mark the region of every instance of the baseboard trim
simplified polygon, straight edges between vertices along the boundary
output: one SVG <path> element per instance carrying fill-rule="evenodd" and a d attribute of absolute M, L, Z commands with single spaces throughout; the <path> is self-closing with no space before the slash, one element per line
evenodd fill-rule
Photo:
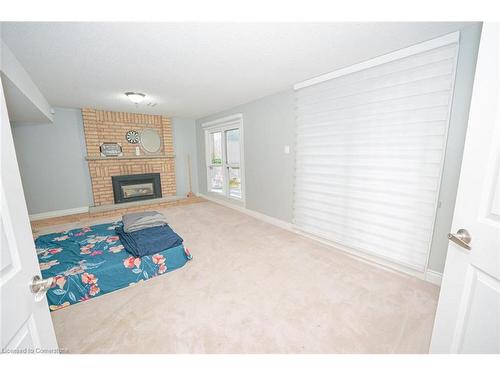
<path fill-rule="evenodd" d="M 440 273 L 436 271 L 428 269 L 425 273 L 425 280 L 431 283 L 436 285 L 441 286 L 442 278 L 442 273 Z"/>
<path fill-rule="evenodd" d="M 244 207 L 243 206 L 239 206 L 223 200 L 217 199 L 211 196 L 200 193 L 197 195 L 205 199 L 224 206 L 238 211 L 246 214 L 260 220 L 279 227 L 288 230 L 293 231 L 293 224 L 261 213 Z"/>
<path fill-rule="evenodd" d="M 52 218 L 56 217 L 65 216 L 76 214 L 85 213 L 89 212 L 89 207 L 87 206 L 83 206 L 85 207 L 79 207 L 68 209 L 51 211 L 35 214 L 34 214 L 29 215 L 29 217 L 30 221 L 34 221 Z"/>
<path fill-rule="evenodd" d="M 315 236 L 305 232 L 298 228 L 292 223 L 277 219 L 253 210 L 240 206 L 206 195 L 200 193 L 199 196 L 207 200 L 238 211 L 270 224 L 271 224 L 299 235 L 313 240 L 333 248 L 360 261 L 379 267 L 392 272 L 397 272 L 416 277 L 436 285 L 440 286 L 441 282 L 442 274 L 432 270 L 422 272 L 405 267 L 358 251 Z"/>

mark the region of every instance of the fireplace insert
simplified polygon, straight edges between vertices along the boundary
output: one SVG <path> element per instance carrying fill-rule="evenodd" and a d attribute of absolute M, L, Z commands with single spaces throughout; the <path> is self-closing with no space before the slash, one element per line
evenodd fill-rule
<path fill-rule="evenodd" d="M 160 175 L 159 173 L 151 173 L 149 174 L 123 175 L 124 176 L 112 176 L 112 183 L 115 203 L 121 203 L 158 198 L 162 198 Z"/>

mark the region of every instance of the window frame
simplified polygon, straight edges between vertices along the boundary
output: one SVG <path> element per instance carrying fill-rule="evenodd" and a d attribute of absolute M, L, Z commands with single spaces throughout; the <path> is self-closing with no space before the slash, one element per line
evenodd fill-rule
<path fill-rule="evenodd" d="M 207 179 L 207 194 L 209 194 L 232 201 L 239 202 L 245 205 L 245 184 L 244 161 L 244 137 L 243 118 L 242 114 L 236 114 L 201 124 L 204 130 L 205 144 L 205 159 Z M 229 164 L 227 160 L 226 131 L 239 129 L 240 155 L 240 164 L 235 163 Z M 240 171 L 241 198 L 235 197 L 230 195 L 229 180 L 229 174 L 230 168 L 239 167 Z M 221 132 L 221 164 L 216 164 L 212 163 L 212 158 L 213 144 L 211 138 L 211 134 Z M 213 167 L 223 167 L 223 188 L 221 192 L 211 190 L 211 178 Z"/>

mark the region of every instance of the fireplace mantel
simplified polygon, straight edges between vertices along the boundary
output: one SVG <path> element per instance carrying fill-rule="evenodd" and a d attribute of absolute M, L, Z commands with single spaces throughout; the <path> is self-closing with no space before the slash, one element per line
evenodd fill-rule
<path fill-rule="evenodd" d="M 88 161 L 95 161 L 100 160 L 98 161 L 111 160 L 109 161 L 117 160 L 121 160 L 142 159 L 175 159 L 175 155 L 140 155 L 138 156 L 128 156 L 106 157 L 86 157 L 84 158 Z"/>

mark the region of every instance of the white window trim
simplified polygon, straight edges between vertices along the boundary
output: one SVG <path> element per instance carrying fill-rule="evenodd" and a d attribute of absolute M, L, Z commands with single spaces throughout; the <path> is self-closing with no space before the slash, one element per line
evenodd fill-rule
<path fill-rule="evenodd" d="M 205 159 L 207 178 L 207 193 L 220 198 L 235 202 L 239 202 L 245 205 L 246 201 L 244 157 L 244 139 L 243 114 L 235 114 L 204 123 L 201 125 L 204 130 L 205 144 Z M 226 184 L 224 184 L 223 193 L 218 193 L 210 191 L 210 176 L 209 169 L 211 165 L 209 161 L 211 158 L 210 151 L 209 134 L 215 132 L 221 131 L 223 135 L 222 142 L 222 148 L 223 158 L 225 161 L 225 144 L 224 131 L 231 129 L 239 129 L 240 133 L 240 164 L 241 186 L 241 199 L 230 196 L 227 190 Z M 223 165 L 225 178 L 226 183 L 228 180 L 228 169 Z"/>

